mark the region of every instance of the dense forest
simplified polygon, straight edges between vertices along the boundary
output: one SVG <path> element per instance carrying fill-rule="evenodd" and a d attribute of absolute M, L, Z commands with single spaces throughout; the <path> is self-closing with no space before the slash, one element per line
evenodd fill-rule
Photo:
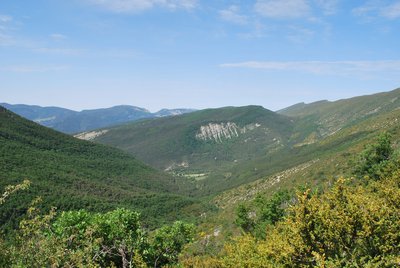
<path fill-rule="evenodd" d="M 141 225 L 139 213 L 126 209 L 117 209 L 101 213 L 95 213 L 84 210 L 62 212 L 55 209 L 41 211 L 37 205 L 41 202 L 40 198 L 33 199 L 17 229 L 13 232 L 3 235 L 0 246 L 1 265 L 7 267 L 159 267 L 167 266 L 188 267 L 394 267 L 400 263 L 400 161 L 399 151 L 393 149 L 390 134 L 382 133 L 374 144 L 368 146 L 355 159 L 351 178 L 338 178 L 330 187 L 323 191 L 311 189 L 298 189 L 294 194 L 289 191 L 278 192 L 270 198 L 259 196 L 251 202 L 240 204 L 237 208 L 236 223 L 242 230 L 242 235 L 236 236 L 225 242 L 221 250 L 215 250 L 206 254 L 200 249 L 205 246 L 207 238 L 198 233 L 194 225 L 178 221 L 151 231 Z M 31 186 L 29 180 L 19 184 L 6 187 L 0 201 L 1 207 L 17 195 L 22 196 Z"/>

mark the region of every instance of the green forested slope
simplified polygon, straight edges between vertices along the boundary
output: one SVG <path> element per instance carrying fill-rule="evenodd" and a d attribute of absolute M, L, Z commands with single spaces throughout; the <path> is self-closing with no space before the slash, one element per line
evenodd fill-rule
<path fill-rule="evenodd" d="M 0 218 L 2 224 L 10 222 L 23 212 L 34 197 L 41 196 L 44 200 L 43 204 L 48 207 L 55 206 L 63 210 L 85 208 L 95 211 L 102 211 L 118 207 L 125 207 L 135 209 L 141 212 L 145 218 L 150 218 L 153 223 L 160 219 L 166 219 L 181 216 L 197 206 L 195 200 L 177 195 L 181 191 L 186 187 L 184 183 L 177 183 L 174 178 L 158 171 L 140 162 L 128 154 L 113 148 L 79 140 L 64 134 L 48 129 L 30 121 L 24 119 L 4 108 L 0 108 L 0 188 L 10 184 L 15 184 L 25 179 L 31 180 L 32 185 L 29 191 L 13 199 L 0 209 Z"/>
<path fill-rule="evenodd" d="M 95 141 L 117 147 L 130 153 L 147 163 L 158 168 L 166 170 L 195 183 L 197 187 L 196 193 L 208 194 L 238 185 L 259 176 L 259 172 L 255 166 L 246 166 L 247 162 L 285 150 L 290 138 L 294 123 L 290 118 L 275 113 L 258 106 L 248 106 L 246 107 L 228 107 L 217 109 L 209 109 L 195 112 L 181 116 L 144 121 L 108 129 L 107 133 L 96 138 Z M 209 133 L 207 137 L 200 137 L 203 128 L 203 133 Z"/>
<path fill-rule="evenodd" d="M 342 129 L 358 123 L 369 118 L 375 117 L 400 108 L 400 88 L 392 91 L 340 100 L 332 102 L 328 101 L 320 101 L 308 104 L 300 103 L 277 112 L 297 119 L 297 123 L 296 131 L 302 132 L 305 137 L 304 143 L 310 143 L 333 134 Z"/>
<path fill-rule="evenodd" d="M 299 104 L 275 113 L 258 106 L 232 107 L 205 110 L 182 116 L 144 121 L 108 129 L 106 133 L 96 138 L 95 141 L 117 147 L 134 155 L 148 164 L 180 176 L 196 184 L 197 189 L 193 194 L 210 195 L 277 173 L 318 158 L 332 156 L 339 152 L 344 152 L 349 148 L 363 142 L 381 128 L 370 129 L 366 122 L 377 119 L 374 124 L 384 123 L 384 116 L 395 113 L 400 105 L 400 89 L 394 91 L 342 100 L 335 102 L 322 101 L 311 104 Z M 220 133 L 221 137 L 205 139 L 199 138 L 202 129 L 214 124 L 215 129 L 207 131 L 213 134 Z M 229 131 L 228 124 L 235 124 L 238 134 L 224 139 L 224 132 Z"/>

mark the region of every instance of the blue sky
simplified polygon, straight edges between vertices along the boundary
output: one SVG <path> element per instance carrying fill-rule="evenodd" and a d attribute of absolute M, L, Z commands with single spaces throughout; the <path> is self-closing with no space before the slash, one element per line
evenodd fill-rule
<path fill-rule="evenodd" d="M 345 0 L 255 0 L 251 1 L 197 0 L 16 0 L 0 0 L 0 102 L 36 104 L 45 106 L 54 105 L 78 110 L 125 104 L 140 106 L 153 110 L 182 107 L 199 108 L 256 104 L 275 110 L 303 101 L 308 102 L 324 99 L 333 100 L 395 89 L 400 86 L 400 0 L 349 1 Z"/>

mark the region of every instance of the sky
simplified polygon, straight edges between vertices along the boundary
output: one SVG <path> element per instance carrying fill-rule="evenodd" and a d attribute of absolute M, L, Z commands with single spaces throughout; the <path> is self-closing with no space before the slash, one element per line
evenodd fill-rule
<path fill-rule="evenodd" d="M 391 90 L 400 87 L 400 0 L 245 0 L 67 0 L 0 0 L 0 102 L 32 104 L 44 106 L 58 106 L 76 110 L 100 108 L 123 104 L 139 106 L 154 111 L 164 108 L 203 108 L 229 106 L 260 105 L 272 110 L 277 110 L 299 102 L 311 102 L 324 99 L 333 100 Z"/>

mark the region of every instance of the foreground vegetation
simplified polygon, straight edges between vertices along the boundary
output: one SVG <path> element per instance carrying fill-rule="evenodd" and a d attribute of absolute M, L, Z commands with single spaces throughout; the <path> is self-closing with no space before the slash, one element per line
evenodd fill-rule
<path fill-rule="evenodd" d="M 192 241 L 194 234 L 194 226 L 178 221 L 171 225 L 164 226 L 150 233 L 144 229 L 139 220 L 139 213 L 126 209 L 118 209 L 105 213 L 91 213 L 85 210 L 73 211 L 59 213 L 54 209 L 43 215 L 36 205 L 41 201 L 39 197 L 33 201 L 19 227 L 14 233 L 2 238 L 0 242 L 0 267 L 149 267 L 159 267 L 176 262 L 185 244 Z M 7 187 L 0 201 L 1 205 L 8 196 L 18 190 L 29 188 L 29 180 L 19 185 Z"/>
<path fill-rule="evenodd" d="M 267 226 L 265 239 L 260 239 L 250 234 L 241 236 L 226 244 L 223 251 L 216 257 L 194 257 L 183 261 L 185 266 L 194 267 L 394 267 L 400 263 L 400 173 L 396 172 L 392 177 L 371 183 L 368 187 L 362 186 L 350 186 L 348 180 L 340 179 L 330 191 L 320 196 L 312 195 L 309 190 L 297 196 L 297 204 L 289 209 L 287 217 L 282 221 L 273 226 Z"/>
<path fill-rule="evenodd" d="M 243 235 L 235 237 L 226 243 L 221 251 L 207 254 L 194 250 L 196 244 L 204 244 L 204 237 L 194 241 L 195 229 L 193 225 L 180 222 L 164 226 L 152 232 L 145 229 L 140 222 L 138 213 L 127 209 L 118 209 L 103 213 L 92 213 L 85 210 L 60 212 L 53 209 L 44 214 L 36 207 L 39 201 L 35 198 L 16 231 L 2 238 L 0 246 L 0 265 L 8 267 L 161 267 L 169 266 L 188 267 L 394 267 L 400 265 L 400 159 L 397 152 L 393 150 L 388 133 L 379 137 L 376 143 L 367 147 L 354 163 L 353 178 L 340 178 L 325 193 L 306 189 L 293 196 L 287 191 L 278 192 L 270 198 L 260 196 L 250 203 L 240 205 L 237 209 L 236 223 L 243 229 Z M 2 205 L 19 190 L 26 190 L 30 183 L 26 181 L 20 185 L 7 187 L 0 200 Z"/>

